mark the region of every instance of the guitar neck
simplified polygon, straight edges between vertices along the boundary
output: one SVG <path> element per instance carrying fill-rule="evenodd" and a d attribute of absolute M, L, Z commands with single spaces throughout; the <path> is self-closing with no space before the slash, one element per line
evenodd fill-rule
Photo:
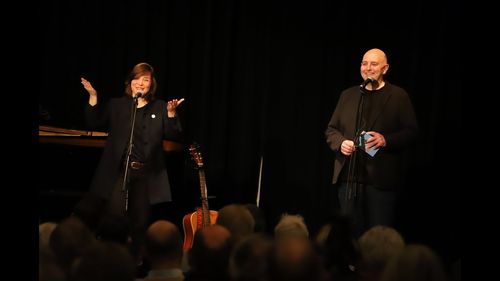
<path fill-rule="evenodd" d="M 202 212 L 203 226 L 205 227 L 210 225 L 210 221 L 209 210 L 207 194 L 207 188 L 205 178 L 205 174 L 204 170 L 200 168 L 199 171 L 200 190 L 202 206 Z"/>

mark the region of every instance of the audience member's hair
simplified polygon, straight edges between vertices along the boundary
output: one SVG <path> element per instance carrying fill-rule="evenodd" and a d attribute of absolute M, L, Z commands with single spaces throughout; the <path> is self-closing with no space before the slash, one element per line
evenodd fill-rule
<path fill-rule="evenodd" d="M 232 281 L 258 281 L 266 279 L 268 272 L 268 258 L 273 246 L 273 239 L 266 234 L 262 233 L 255 233 L 244 238 L 236 244 L 231 254 L 229 262 L 229 274 Z"/>
<path fill-rule="evenodd" d="M 424 245 L 408 245 L 402 252 L 393 259 L 390 260 L 385 269 L 380 280 L 387 281 L 446 281 L 447 277 L 442 262 L 436 253 L 430 248 Z"/>
<path fill-rule="evenodd" d="M 365 232 L 358 240 L 361 254 L 360 271 L 361 275 L 371 275 L 378 276 L 384 269 L 388 261 L 399 254 L 405 248 L 405 243 L 403 238 L 398 231 L 391 227 L 384 226 L 375 226 Z"/>
<path fill-rule="evenodd" d="M 66 274 L 59 265 L 55 258 L 53 254 L 48 247 L 41 247 L 39 251 L 39 270 L 38 274 L 39 278 L 38 281 L 66 281 Z"/>
<path fill-rule="evenodd" d="M 200 229 L 195 233 L 192 247 L 188 253 L 188 261 L 190 269 L 186 276 L 193 279 L 197 279 L 224 280 L 228 279 L 227 269 L 228 267 L 229 256 L 232 249 L 232 245 L 231 233 L 224 226 L 214 224 Z"/>
<path fill-rule="evenodd" d="M 47 222 L 39 224 L 39 243 L 40 243 L 39 247 L 42 248 L 48 248 L 49 246 L 50 236 L 51 236 L 54 229 L 56 228 L 57 224 L 53 222 Z"/>
<path fill-rule="evenodd" d="M 113 242 L 96 241 L 84 252 L 80 258 L 76 260 L 71 269 L 70 278 L 71 281 L 131 281 L 135 280 L 136 274 L 136 266 L 133 258 L 128 249 L 123 245 Z"/>
<path fill-rule="evenodd" d="M 73 261 L 82 254 L 87 247 L 95 241 L 94 236 L 85 224 L 77 217 L 70 217 L 61 221 L 53 231 L 50 239 L 49 244 L 57 260 L 64 271 L 67 272 Z"/>
<path fill-rule="evenodd" d="M 279 239 L 275 240 L 274 246 L 271 253 L 269 264 L 269 280 L 284 281 L 314 281 L 321 280 L 323 273 L 319 256 L 309 239 L 301 236 L 287 236 Z"/>
<path fill-rule="evenodd" d="M 278 223 L 274 229 L 274 234 L 277 239 L 288 236 L 296 236 L 309 237 L 309 232 L 306 224 L 303 217 L 300 215 L 293 215 L 285 213 L 281 217 Z"/>
<path fill-rule="evenodd" d="M 162 220 L 158 220 L 149 226 L 145 239 L 145 250 L 149 258 L 153 260 L 165 258 L 179 262 L 179 267 L 183 253 L 183 242 L 181 234 L 177 226 L 170 221 Z"/>
<path fill-rule="evenodd" d="M 231 204 L 226 206 L 225 206 L 218 211 L 218 215 L 216 220 L 216 224 L 221 225 L 228 229 L 231 233 L 233 241 L 236 241 L 254 232 L 255 222 L 252 215 L 248 209 L 244 206 L 240 204 Z"/>

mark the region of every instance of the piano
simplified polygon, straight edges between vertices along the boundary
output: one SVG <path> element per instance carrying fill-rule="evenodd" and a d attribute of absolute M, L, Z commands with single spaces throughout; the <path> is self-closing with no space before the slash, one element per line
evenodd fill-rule
<path fill-rule="evenodd" d="M 104 132 L 67 129 L 56 127 L 39 125 L 39 143 L 47 143 L 91 147 L 104 147 L 106 139 L 108 134 Z M 172 141 L 164 140 L 163 143 L 163 148 L 165 152 L 170 152 L 181 151 L 184 149 L 184 145 L 180 143 Z"/>

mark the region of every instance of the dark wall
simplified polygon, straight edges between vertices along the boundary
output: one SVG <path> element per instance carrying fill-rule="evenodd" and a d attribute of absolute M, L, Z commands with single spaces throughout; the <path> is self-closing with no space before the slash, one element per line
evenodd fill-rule
<path fill-rule="evenodd" d="M 323 134 L 341 90 L 361 82 L 359 67 L 362 56 L 366 50 L 377 46 L 387 52 L 390 65 L 387 80 L 408 90 L 413 100 L 421 129 L 420 139 L 415 151 L 407 189 L 403 192 L 398 217 L 401 231 L 411 240 L 427 242 L 453 256 L 459 253 L 458 233 L 460 166 L 456 142 L 450 140 L 450 134 L 460 129 L 461 118 L 460 43 L 460 3 L 448 1 L 430 5 L 421 1 L 388 6 L 379 3 L 371 8 L 356 1 L 249 1 L 125 1 L 120 5 L 94 0 L 45 2 L 40 10 L 41 60 L 39 101 L 42 108 L 50 113 L 50 119 L 42 123 L 68 128 L 84 129 L 82 109 L 88 98 L 80 82 L 80 76 L 89 79 L 99 92 L 102 100 L 122 95 L 125 76 L 135 63 L 146 61 L 154 66 L 158 77 L 160 98 L 186 98 L 179 111 L 189 142 L 199 142 L 204 158 L 207 183 L 213 209 L 232 202 L 255 203 L 259 184 L 259 166 L 263 162 L 260 203 L 272 225 L 282 212 L 303 213 L 314 233 L 335 203 L 330 197 L 333 155 L 326 145 Z M 183 172 L 183 189 L 196 191 L 196 172 Z M 192 193 L 183 191 L 175 200 L 183 200 Z M 185 171 L 190 170 L 188 153 L 183 163 Z"/>

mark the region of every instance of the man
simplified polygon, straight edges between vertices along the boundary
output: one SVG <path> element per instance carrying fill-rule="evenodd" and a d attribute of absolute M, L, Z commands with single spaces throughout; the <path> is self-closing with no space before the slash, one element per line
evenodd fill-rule
<path fill-rule="evenodd" d="M 364 82 L 359 86 L 350 87 L 342 92 L 335 110 L 327 127 L 325 134 L 328 145 L 335 153 L 335 159 L 333 177 L 333 182 L 338 188 L 338 198 L 342 212 L 351 215 L 355 234 L 358 236 L 366 230 L 375 225 L 385 225 L 389 226 L 393 224 L 396 190 L 403 183 L 405 164 L 405 150 L 415 141 L 417 134 L 417 123 L 415 113 L 409 97 L 405 90 L 384 80 L 389 67 L 385 52 L 379 49 L 371 49 L 365 53 L 361 63 L 360 72 Z"/>

